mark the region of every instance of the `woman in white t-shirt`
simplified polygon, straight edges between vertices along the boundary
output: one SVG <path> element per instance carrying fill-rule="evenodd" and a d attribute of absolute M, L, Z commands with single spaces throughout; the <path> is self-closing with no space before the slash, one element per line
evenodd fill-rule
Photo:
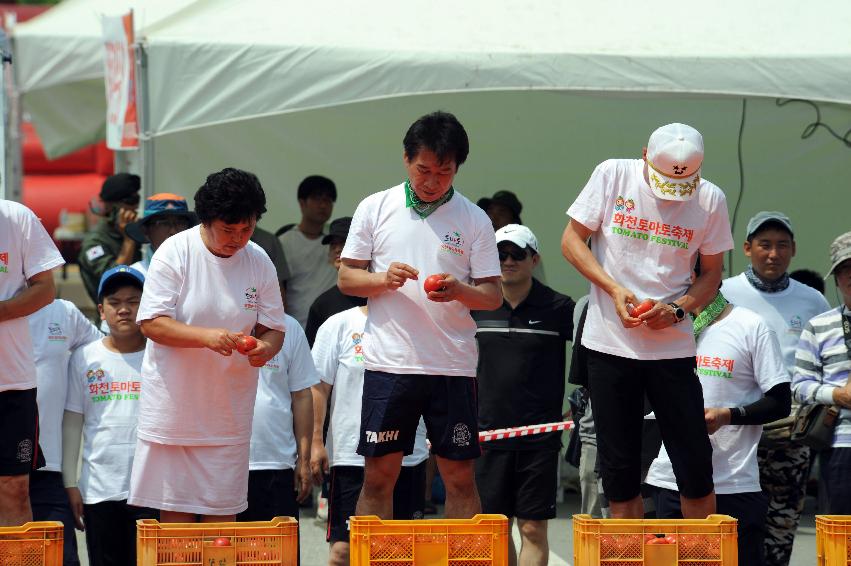
<path fill-rule="evenodd" d="M 231 168 L 210 175 L 195 196 L 195 211 L 201 224 L 167 239 L 152 257 L 137 321 L 149 339 L 142 368 L 145 387 L 139 414 L 139 436 L 131 479 L 130 503 L 160 509 L 162 522 L 232 521 L 247 505 L 250 430 L 260 368 L 281 350 L 285 331 L 283 306 L 275 268 L 263 250 L 249 240 L 259 218 L 266 210 L 264 192 L 255 174 Z M 257 344 L 244 355 L 235 351 L 246 336 L 255 335 Z"/>

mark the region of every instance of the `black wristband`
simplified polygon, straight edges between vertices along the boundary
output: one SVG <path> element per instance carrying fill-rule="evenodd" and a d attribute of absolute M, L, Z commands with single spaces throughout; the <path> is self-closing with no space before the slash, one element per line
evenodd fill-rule
<path fill-rule="evenodd" d="M 746 413 L 746 411 L 741 407 L 734 407 L 730 409 L 731 415 L 731 419 L 730 424 L 733 425 L 740 424 Z"/>

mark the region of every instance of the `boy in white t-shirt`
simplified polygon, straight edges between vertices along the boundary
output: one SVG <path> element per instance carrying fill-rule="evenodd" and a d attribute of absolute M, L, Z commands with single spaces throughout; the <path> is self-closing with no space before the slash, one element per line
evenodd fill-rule
<path fill-rule="evenodd" d="M 146 340 L 135 320 L 141 299 L 144 276 L 133 268 L 121 265 L 104 272 L 98 290 L 98 310 L 110 329 L 110 335 L 76 350 L 69 364 L 69 386 L 63 422 L 63 437 L 62 470 L 64 482 L 78 529 L 85 530 L 90 566 L 125 566 L 135 561 L 136 546 L 135 523 L 137 519 L 158 517 L 156 510 L 132 506 L 127 503 L 131 468 L 136 442 L 137 419 L 142 382 L 141 369 Z M 81 434 L 83 453 L 81 474 L 77 476 Z"/>
<path fill-rule="evenodd" d="M 248 493 L 248 508 L 237 516 L 237 521 L 268 521 L 277 516 L 299 517 L 299 503 L 309 496 L 312 483 L 309 462 L 313 420 L 313 406 L 311 388 L 319 381 L 304 331 L 293 317 L 285 314 L 286 340 L 281 350 L 261 368 L 253 416 L 250 446 Z"/>
<path fill-rule="evenodd" d="M 743 566 L 762 566 L 764 562 L 763 540 L 765 535 L 768 501 L 760 484 L 760 473 L 757 461 L 757 449 L 763 425 L 788 414 L 791 404 L 790 377 L 784 366 L 780 346 L 776 334 L 758 314 L 745 308 L 729 304 L 720 292 L 708 307 L 695 310 L 695 330 L 697 337 L 697 370 L 703 390 L 706 423 L 713 452 L 712 456 L 713 476 L 717 502 L 717 512 L 735 517 L 738 521 L 738 565 Z M 663 445 L 648 471 L 645 482 L 657 488 L 654 493 L 656 515 L 660 518 L 682 518 L 678 486 L 667 451 Z"/>
<path fill-rule="evenodd" d="M 65 263 L 58 250 L 39 220 L 31 210 L 15 202 L 0 199 L 0 341 L 3 345 L 4 368 L 0 374 L 0 483 L 0 527 L 19 525 L 32 519 L 28 490 L 30 472 L 43 466 L 44 462 L 38 443 L 37 381 L 30 335 L 26 317 L 50 303 L 55 298 L 55 287 L 51 270 Z"/>
<path fill-rule="evenodd" d="M 681 490 L 683 513 L 687 518 L 703 518 L 716 509 L 712 484 L 711 449 L 704 427 L 701 386 L 695 374 L 695 345 L 691 324 L 685 313 L 711 302 L 721 281 L 723 253 L 733 247 L 724 193 L 700 176 L 704 153 L 702 134 L 690 126 L 675 123 L 660 127 L 652 133 L 642 159 L 610 159 L 598 165 L 585 187 L 567 212 L 570 218 L 562 239 L 562 250 L 567 260 L 592 283 L 582 344 L 587 352 L 589 381 L 598 441 L 598 453 L 603 486 L 614 518 L 642 518 L 644 513 L 640 490 L 643 403 L 646 395 L 656 413 L 664 443 L 668 449 Z M 699 256 L 703 267 L 702 275 L 691 283 L 692 268 Z"/>
<path fill-rule="evenodd" d="M 477 430 L 475 325 L 470 310 L 492 310 L 502 305 L 501 274 L 494 232 L 487 214 L 454 189 L 451 183 L 469 153 L 468 136 L 454 115 L 437 111 L 416 120 L 404 137 L 404 165 L 409 178 L 404 183 L 366 197 L 358 206 L 341 257 L 338 285 L 345 294 L 368 297 L 369 311 L 365 329 L 365 377 L 358 454 L 365 456 L 365 477 L 357 508 L 357 515 L 374 514 L 386 519 L 392 518 L 393 489 L 404 455 L 412 452 L 419 420 L 423 416 L 447 493 L 445 515 L 452 518 L 466 518 L 480 512 L 481 506 L 475 484 L 473 462 L 480 454 Z"/>
<path fill-rule="evenodd" d="M 63 566 L 76 566 L 79 562 L 74 526 L 75 522 L 64 487 L 61 472 L 62 444 L 62 422 L 68 390 L 68 367 L 69 355 L 84 345 L 103 338 L 103 334 L 91 322 L 73 303 L 58 298 L 50 304 L 28 317 L 38 384 L 39 426 L 40 445 L 46 461 L 45 467 L 31 474 L 29 492 L 34 521 L 61 521 L 65 526 L 63 553 Z"/>
<path fill-rule="evenodd" d="M 311 464 L 315 482 L 320 485 L 329 473 L 330 481 L 326 539 L 330 544 L 329 565 L 334 566 L 349 565 L 349 517 L 353 515 L 364 478 L 364 458 L 356 453 L 358 441 L 364 379 L 364 329 L 367 318 L 367 306 L 352 308 L 331 316 L 318 329 L 312 352 L 321 381 L 313 387 L 314 419 Z M 428 454 L 424 422 L 420 418 L 413 452 L 403 458 L 401 471 L 393 489 L 393 518 L 402 520 L 423 518 L 425 486 L 425 467 Z M 324 443 L 323 432 L 329 395 L 330 399 L 330 423 Z"/>

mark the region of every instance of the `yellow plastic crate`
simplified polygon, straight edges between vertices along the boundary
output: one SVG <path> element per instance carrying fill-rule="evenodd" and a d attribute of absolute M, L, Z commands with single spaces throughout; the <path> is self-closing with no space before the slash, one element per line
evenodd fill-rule
<path fill-rule="evenodd" d="M 508 520 L 506 516 L 481 514 L 468 519 L 390 520 L 382 520 L 375 516 L 355 516 L 350 519 L 350 566 L 508 566 Z"/>
<path fill-rule="evenodd" d="M 51 521 L 30 522 L 18 527 L 0 527 L 0 566 L 62 566 L 63 552 L 64 527 L 61 522 Z"/>
<path fill-rule="evenodd" d="M 851 516 L 841 515 L 816 515 L 816 543 L 818 566 L 846 566 L 851 564 Z"/>
<path fill-rule="evenodd" d="M 204 523 L 161 523 L 152 519 L 137 520 L 137 566 L 210 566 L 297 566 L 298 521 L 291 517 L 277 517 L 271 521 L 260 522 Z M 226 539 L 227 544 L 221 547 L 215 543 L 218 538 Z"/>
<path fill-rule="evenodd" d="M 725 515 L 711 515 L 705 520 L 667 520 L 595 519 L 588 515 L 573 515 L 574 566 L 738 566 L 737 539 L 737 519 Z M 648 545 L 645 537 L 652 535 L 670 535 L 677 541 L 672 544 Z"/>

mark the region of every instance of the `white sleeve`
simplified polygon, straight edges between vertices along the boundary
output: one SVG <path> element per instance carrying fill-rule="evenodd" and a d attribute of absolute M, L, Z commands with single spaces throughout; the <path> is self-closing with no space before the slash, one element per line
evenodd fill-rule
<path fill-rule="evenodd" d="M 34 213 L 28 209 L 24 209 L 20 217 L 23 242 L 26 242 L 21 247 L 23 257 L 22 262 L 25 277 L 28 279 L 38 274 L 65 264 L 64 260 L 44 227 Z"/>
<path fill-rule="evenodd" d="M 289 388 L 290 392 L 302 390 L 315 385 L 319 382 L 319 378 L 304 331 L 299 324 L 288 325 L 286 340 L 290 348 L 289 365 L 287 372 L 289 380 Z"/>
<path fill-rule="evenodd" d="M 268 328 L 284 332 L 286 328 L 285 321 L 285 315 L 277 273 L 273 263 L 264 253 L 262 257 L 255 258 L 260 264 L 261 275 L 258 292 L 258 323 Z"/>
<path fill-rule="evenodd" d="M 137 316 L 137 323 L 155 318 L 159 316 L 165 316 L 175 318 L 177 302 L 184 283 L 183 276 L 179 270 L 177 258 L 168 253 L 157 253 L 152 259 L 145 280 L 142 297 Z M 161 247 L 157 252 L 166 252 Z"/>
<path fill-rule="evenodd" d="M 775 332 L 766 326 L 760 325 L 755 342 L 755 347 L 752 353 L 753 357 L 754 373 L 756 380 L 762 391 L 766 392 L 778 384 L 791 382 L 791 377 L 785 366 L 779 342 Z"/>
<path fill-rule="evenodd" d="M 592 231 L 597 231 L 604 220 L 604 214 L 607 209 L 608 195 L 607 195 L 610 182 L 608 171 L 611 162 L 607 161 L 597 166 L 586 184 L 567 212 L 569 216 Z"/>
<path fill-rule="evenodd" d="M 312 351 L 312 355 L 315 368 L 321 381 L 331 385 L 335 383 L 336 374 L 339 361 L 339 335 L 337 321 L 339 317 L 332 317 L 319 327 Z"/>
<path fill-rule="evenodd" d="M 77 413 L 84 414 L 86 378 L 85 373 L 86 364 L 82 349 L 79 349 L 74 352 L 69 361 L 68 375 L 69 379 L 68 389 L 65 406 L 65 410 Z"/>
<path fill-rule="evenodd" d="M 703 240 L 699 248 L 699 253 L 703 255 L 713 255 L 733 249 L 734 245 L 729 220 L 726 198 L 719 188 L 718 190 L 719 196 L 715 209 L 709 214 L 708 221 Z"/>
<path fill-rule="evenodd" d="M 374 196 L 370 196 L 363 200 L 358 206 L 353 216 L 348 236 L 342 252 L 341 257 L 356 260 L 372 260 L 374 241 L 374 215 L 372 203 Z"/>
<path fill-rule="evenodd" d="M 481 210 L 476 210 L 474 217 L 479 221 L 471 247 L 470 257 L 471 277 L 477 279 L 501 275 L 497 244 L 495 238 L 495 233 L 488 217 Z"/>
<path fill-rule="evenodd" d="M 71 334 L 69 348 L 72 352 L 81 346 L 85 345 L 99 339 L 103 338 L 103 334 L 72 302 L 63 301 L 68 317 L 68 326 L 71 330 Z"/>

